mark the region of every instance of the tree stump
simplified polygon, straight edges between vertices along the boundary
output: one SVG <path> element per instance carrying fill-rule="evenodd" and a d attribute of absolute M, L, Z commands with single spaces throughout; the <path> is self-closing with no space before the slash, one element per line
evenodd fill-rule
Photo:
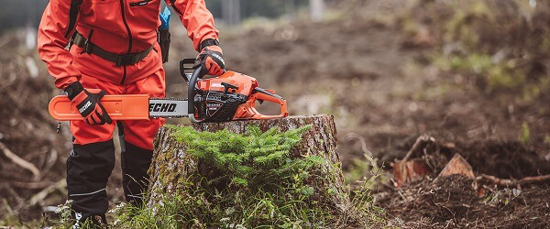
<path fill-rule="evenodd" d="M 281 131 L 285 131 L 307 125 L 311 125 L 311 129 L 302 135 L 302 141 L 295 146 L 291 151 L 292 156 L 309 155 L 315 155 L 323 158 L 325 162 L 322 167 L 323 174 L 319 175 L 326 177 L 330 177 L 330 187 L 337 192 L 333 201 L 334 206 L 343 212 L 350 208 L 350 204 L 348 190 L 345 184 L 339 161 L 336 142 L 336 129 L 333 115 L 316 115 L 314 116 L 294 116 L 280 119 L 262 120 L 251 120 L 235 121 L 219 123 L 206 123 L 192 124 L 193 128 L 199 131 L 205 131 L 214 132 L 225 129 L 237 134 L 244 133 L 250 125 L 257 125 L 263 132 L 273 127 L 278 127 Z M 149 170 L 151 182 L 147 203 L 147 207 L 154 207 L 160 202 L 165 195 L 174 193 L 189 174 L 199 173 L 198 162 L 187 153 L 184 144 L 177 142 L 175 138 L 170 135 L 175 131 L 170 128 L 162 127 L 156 135 L 153 162 Z"/>

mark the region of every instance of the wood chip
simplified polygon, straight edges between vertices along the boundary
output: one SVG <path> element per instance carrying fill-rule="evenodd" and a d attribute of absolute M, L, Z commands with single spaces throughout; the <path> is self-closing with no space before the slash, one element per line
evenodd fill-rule
<path fill-rule="evenodd" d="M 471 166 L 461 155 L 457 153 L 453 157 L 447 164 L 441 172 L 436 179 L 440 177 L 445 177 L 450 176 L 455 174 L 459 174 L 467 177 L 473 179 L 475 178 L 472 167 Z"/>

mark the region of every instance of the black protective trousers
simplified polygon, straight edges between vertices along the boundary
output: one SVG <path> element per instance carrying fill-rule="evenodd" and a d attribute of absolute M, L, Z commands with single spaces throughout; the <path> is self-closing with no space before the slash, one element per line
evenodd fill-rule
<path fill-rule="evenodd" d="M 73 145 L 73 149 L 67 161 L 67 174 L 68 198 L 73 201 L 72 205 L 73 217 L 78 221 L 82 222 L 91 217 L 95 221 L 100 218 L 105 223 L 105 215 L 109 205 L 106 190 L 106 186 L 115 164 L 115 149 L 113 139 L 105 142 L 101 142 L 83 145 Z M 152 160 L 152 150 L 143 149 L 122 140 L 121 141 L 121 162 L 123 181 L 123 187 L 125 195 L 127 201 L 139 207 L 142 203 L 143 193 L 147 190 L 148 182 L 147 172 Z M 120 139 L 124 139 L 123 129 L 120 124 L 119 129 Z"/>

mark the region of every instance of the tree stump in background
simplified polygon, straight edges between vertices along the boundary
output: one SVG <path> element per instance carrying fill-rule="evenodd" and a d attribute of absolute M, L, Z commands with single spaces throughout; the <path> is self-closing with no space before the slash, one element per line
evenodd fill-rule
<path fill-rule="evenodd" d="M 292 148 L 291 154 L 297 157 L 301 155 L 315 155 L 323 158 L 326 162 L 322 164 L 322 172 L 319 176 L 330 178 L 328 186 L 337 192 L 332 201 L 337 208 L 345 211 L 349 208 L 350 203 L 339 162 L 339 158 L 336 145 L 336 129 L 333 116 L 329 115 L 317 115 L 313 116 L 296 116 L 278 119 L 264 120 L 252 120 L 236 121 L 220 123 L 208 123 L 192 124 L 193 128 L 199 131 L 205 131 L 214 132 L 225 129 L 237 134 L 244 133 L 250 125 L 257 125 L 263 132 L 273 127 L 278 127 L 281 131 L 285 131 L 307 125 L 311 125 L 311 129 L 302 135 L 302 141 Z M 147 202 L 147 206 L 153 207 L 160 202 L 165 195 L 173 194 L 178 188 L 181 182 L 185 182 L 185 178 L 194 173 L 199 173 L 199 163 L 187 153 L 184 144 L 177 142 L 175 138 L 170 135 L 175 131 L 170 128 L 162 127 L 156 135 L 153 162 L 149 170 L 151 181 Z M 317 182 L 311 181 L 313 187 Z"/>

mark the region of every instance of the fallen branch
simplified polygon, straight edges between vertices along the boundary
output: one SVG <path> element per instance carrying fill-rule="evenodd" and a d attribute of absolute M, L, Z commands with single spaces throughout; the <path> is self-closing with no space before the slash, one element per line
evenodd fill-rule
<path fill-rule="evenodd" d="M 373 153 L 367 148 L 365 139 L 361 135 L 354 133 L 348 133 L 346 137 L 348 138 L 346 139 L 356 139 L 360 141 L 361 147 L 362 150 L 364 154 L 367 154 L 372 157 L 373 155 Z"/>
<path fill-rule="evenodd" d="M 543 183 L 550 183 L 550 174 L 539 176 L 526 177 L 519 180 L 507 179 L 498 178 L 494 176 L 482 174 L 476 178 L 477 181 L 482 182 L 489 183 L 497 186 L 506 187 L 520 187 L 525 186 L 530 184 Z"/>
<path fill-rule="evenodd" d="M 21 189 L 42 189 L 52 184 L 51 182 L 32 182 L 26 183 L 28 182 L 9 181 L 9 183 L 8 184 L 13 187 Z"/>
<path fill-rule="evenodd" d="M 435 140 L 434 138 L 426 134 L 422 134 L 424 135 L 419 136 L 416 141 L 406 155 L 402 160 L 404 162 L 406 162 L 410 157 L 413 153 L 423 148 L 424 148 L 425 144 L 429 142 L 434 142 Z"/>
<path fill-rule="evenodd" d="M 57 190 L 61 190 L 65 188 L 67 184 L 65 179 L 62 179 L 53 184 L 36 194 L 30 199 L 29 203 L 32 207 L 33 206 L 41 202 L 49 195 L 53 192 Z"/>
<path fill-rule="evenodd" d="M 9 150 L 1 141 L 0 143 L 0 149 L 2 152 L 4 156 L 5 156 L 11 161 L 15 164 L 31 172 L 36 179 L 40 176 L 40 172 L 38 168 L 31 163 L 26 161 L 15 154 Z"/>

